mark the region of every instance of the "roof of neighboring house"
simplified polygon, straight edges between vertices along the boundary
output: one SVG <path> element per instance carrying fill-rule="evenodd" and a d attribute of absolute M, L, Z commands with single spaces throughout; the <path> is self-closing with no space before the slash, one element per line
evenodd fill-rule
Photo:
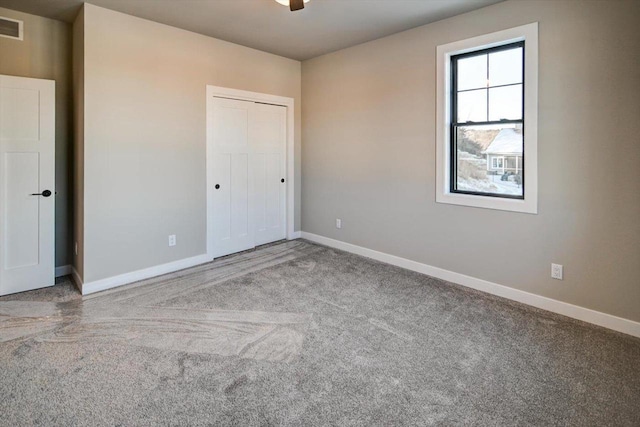
<path fill-rule="evenodd" d="M 521 131 L 511 128 L 507 128 L 500 131 L 484 152 L 488 154 L 522 154 L 523 148 L 523 137 Z"/>

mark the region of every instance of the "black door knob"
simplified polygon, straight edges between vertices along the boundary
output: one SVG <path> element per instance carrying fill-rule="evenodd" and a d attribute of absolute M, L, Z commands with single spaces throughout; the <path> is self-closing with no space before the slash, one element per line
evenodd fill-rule
<path fill-rule="evenodd" d="M 217 183 L 215 186 L 215 189 L 219 189 L 220 187 L 219 183 L 218 185 Z"/>
<path fill-rule="evenodd" d="M 285 181 L 285 180 L 283 177 L 281 180 L 281 183 L 284 183 Z"/>
<path fill-rule="evenodd" d="M 41 193 L 33 193 L 30 195 L 34 196 L 38 196 L 49 197 L 53 194 L 52 193 L 50 190 L 45 190 Z"/>

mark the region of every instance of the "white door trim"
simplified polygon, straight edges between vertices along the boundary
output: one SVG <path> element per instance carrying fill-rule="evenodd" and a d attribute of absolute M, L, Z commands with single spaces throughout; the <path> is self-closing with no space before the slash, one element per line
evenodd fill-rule
<path fill-rule="evenodd" d="M 209 220 L 209 215 L 213 210 L 213 199 L 209 190 L 214 186 L 214 178 L 210 167 L 212 163 L 213 149 L 213 137 L 210 133 L 210 127 L 213 109 L 211 103 L 214 97 L 230 98 L 231 99 L 280 105 L 287 108 L 286 166 L 286 222 L 286 236 L 289 241 L 299 236 L 294 230 L 295 202 L 294 141 L 294 102 L 293 98 L 236 89 L 207 85 L 206 92 L 207 127 L 206 134 L 206 176 L 207 224 L 207 253 L 212 260 L 214 252 L 213 241 L 213 228 Z"/>

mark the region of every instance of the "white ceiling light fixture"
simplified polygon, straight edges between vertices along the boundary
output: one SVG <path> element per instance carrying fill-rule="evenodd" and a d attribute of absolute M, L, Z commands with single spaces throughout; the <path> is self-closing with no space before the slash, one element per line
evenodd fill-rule
<path fill-rule="evenodd" d="M 274 0 L 278 3 L 285 6 L 289 6 L 290 10 L 293 11 L 300 10 L 304 8 L 304 4 L 309 2 L 311 0 Z"/>

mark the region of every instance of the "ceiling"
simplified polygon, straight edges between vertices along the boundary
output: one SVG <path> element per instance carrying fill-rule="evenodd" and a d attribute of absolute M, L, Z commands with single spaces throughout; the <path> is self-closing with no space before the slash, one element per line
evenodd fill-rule
<path fill-rule="evenodd" d="M 293 12 L 272 0 L 91 0 L 92 4 L 253 48 L 298 60 L 307 59 L 486 6 L 503 0 L 311 0 L 302 11 Z M 0 7 L 11 9 L 69 22 L 73 21 L 83 0 L 0 0 Z"/>

